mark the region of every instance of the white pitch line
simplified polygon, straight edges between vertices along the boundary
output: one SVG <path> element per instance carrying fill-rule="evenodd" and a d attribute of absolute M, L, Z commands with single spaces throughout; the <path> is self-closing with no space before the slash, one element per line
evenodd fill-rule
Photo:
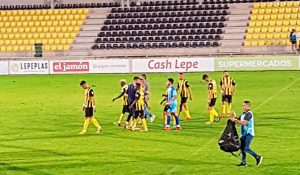
<path fill-rule="evenodd" d="M 268 98 L 263 102 L 254 108 L 253 110 L 257 110 L 258 109 L 268 102 L 281 93 L 289 88 L 293 85 L 298 81 L 300 80 L 300 78 L 299 78 L 295 80 L 279 91 Z"/>

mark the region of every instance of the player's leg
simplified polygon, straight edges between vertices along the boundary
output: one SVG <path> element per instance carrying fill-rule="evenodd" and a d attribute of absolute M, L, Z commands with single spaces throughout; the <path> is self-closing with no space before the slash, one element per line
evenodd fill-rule
<path fill-rule="evenodd" d="M 92 107 L 89 107 L 85 108 L 85 117 L 82 131 L 78 134 L 86 134 L 89 124 L 90 121 L 93 115 L 93 109 Z"/>
<path fill-rule="evenodd" d="M 174 111 L 172 114 L 174 117 L 176 121 L 176 130 L 181 130 L 182 129 L 180 125 L 180 120 L 178 115 L 175 109 L 175 113 Z"/>
<path fill-rule="evenodd" d="M 181 99 L 178 113 L 179 117 L 181 114 L 183 109 L 183 105 L 184 101 L 182 96 Z"/>
<path fill-rule="evenodd" d="M 188 106 L 187 101 L 183 104 L 184 111 L 186 116 L 185 119 L 186 120 L 191 120 L 191 118 Z"/>
<path fill-rule="evenodd" d="M 91 120 L 93 124 L 97 129 L 96 133 L 99 133 L 103 131 L 102 127 L 100 126 L 98 122 L 95 118 L 96 117 L 91 117 Z"/>
<path fill-rule="evenodd" d="M 232 108 L 232 96 L 228 96 L 227 99 L 227 115 L 229 118 Z"/>
<path fill-rule="evenodd" d="M 163 130 L 168 131 L 172 130 L 170 129 L 171 117 L 170 108 L 168 109 L 166 115 L 167 113 L 167 119 L 165 127 Z"/>
<path fill-rule="evenodd" d="M 225 95 L 222 95 L 222 117 L 225 117 L 226 113 L 226 99 Z"/>
<path fill-rule="evenodd" d="M 139 131 L 148 131 L 148 128 L 146 120 L 144 116 L 144 110 L 141 110 L 139 115 L 141 119 L 143 128 L 143 129 Z"/>
<path fill-rule="evenodd" d="M 216 100 L 216 98 L 215 98 L 211 99 L 211 100 L 208 105 L 209 107 L 208 106 L 209 112 L 209 122 L 205 122 L 208 124 L 212 124 L 214 121 L 215 117 L 219 116 L 218 115 L 218 114 L 214 108 Z"/>
<path fill-rule="evenodd" d="M 124 117 L 126 112 L 128 112 L 128 106 L 127 105 L 123 105 L 122 111 L 118 120 L 117 123 L 113 123 L 116 124 L 114 125 L 121 126 L 121 123 Z"/>
<path fill-rule="evenodd" d="M 245 166 L 246 164 L 246 152 L 244 151 L 245 149 L 245 145 L 246 147 L 245 142 L 245 138 L 241 137 L 240 139 L 241 143 L 241 149 L 240 147 L 241 150 L 242 160 L 240 164 L 237 166 Z"/>

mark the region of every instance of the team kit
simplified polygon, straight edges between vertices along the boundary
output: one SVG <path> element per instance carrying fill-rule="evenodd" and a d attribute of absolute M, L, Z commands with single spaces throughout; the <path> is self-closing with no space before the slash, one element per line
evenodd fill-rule
<path fill-rule="evenodd" d="M 150 122 L 154 122 L 155 116 L 150 111 L 149 104 L 148 106 L 150 91 L 150 85 L 145 74 L 140 75 L 142 76 L 135 76 L 132 83 L 128 84 L 124 79 L 120 80 L 121 91 L 119 95 L 111 100 L 114 102 L 118 99 L 122 99 L 122 110 L 119 119 L 113 123 L 117 126 L 122 126 L 122 125 L 126 112 L 128 115 L 125 121 L 124 128 L 131 131 L 148 131 L 147 120 L 146 120 L 149 116 Z M 183 129 L 180 124 L 180 116 L 185 115 L 184 120 L 188 121 L 192 119 L 188 107 L 188 101 L 192 99 L 192 91 L 189 82 L 185 78 L 183 73 L 178 73 L 178 82 L 176 86 L 173 78 L 169 78 L 166 80 L 167 90 L 162 96 L 162 100 L 160 104 L 163 106 L 164 126 L 163 130 L 168 131 L 175 130 L 179 131 Z M 216 81 L 207 75 L 205 73 L 202 78 L 208 85 L 208 100 L 209 120 L 205 123 L 209 125 L 215 122 L 219 122 L 221 118 L 227 117 L 231 117 L 232 99 L 235 91 L 236 81 L 230 76 L 228 71 L 224 71 L 219 84 L 222 96 L 222 113 L 219 115 L 214 108 L 217 100 L 217 85 Z M 92 122 L 97 129 L 97 133 L 103 132 L 103 130 L 93 115 L 96 110 L 94 92 L 87 83 L 86 81 L 81 81 L 80 85 L 85 91 L 85 101 L 83 105 L 83 110 L 85 113 L 85 118 L 82 131 L 78 134 L 86 134 L 89 123 Z"/>

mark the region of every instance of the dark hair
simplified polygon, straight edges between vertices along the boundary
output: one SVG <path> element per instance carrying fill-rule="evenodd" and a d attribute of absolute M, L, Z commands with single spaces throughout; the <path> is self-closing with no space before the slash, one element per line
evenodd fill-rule
<path fill-rule="evenodd" d="M 135 80 L 141 79 L 140 78 L 136 76 L 132 79 Z"/>
<path fill-rule="evenodd" d="M 146 74 L 141 74 L 141 76 L 145 78 L 146 79 L 147 79 Z"/>
<path fill-rule="evenodd" d="M 204 80 L 209 77 L 208 76 L 207 73 L 206 75 L 205 73 L 202 77 L 203 81 Z"/>
<path fill-rule="evenodd" d="M 244 103 L 250 105 L 251 105 L 251 102 L 247 100 L 242 103 Z"/>
<path fill-rule="evenodd" d="M 179 75 L 183 75 L 185 73 L 181 72 L 180 71 Z"/>
<path fill-rule="evenodd" d="M 172 83 L 173 84 L 174 83 L 174 79 L 172 78 L 168 78 L 168 81 Z"/>
<path fill-rule="evenodd" d="M 86 85 L 86 81 L 82 80 L 80 83 L 80 86 L 84 85 L 85 83 Z"/>
<path fill-rule="evenodd" d="M 223 71 L 224 73 L 229 71 L 226 70 Z"/>

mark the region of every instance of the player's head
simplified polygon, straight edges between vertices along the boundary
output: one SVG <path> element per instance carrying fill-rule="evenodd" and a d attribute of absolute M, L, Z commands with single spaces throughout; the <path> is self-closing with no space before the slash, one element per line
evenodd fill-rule
<path fill-rule="evenodd" d="M 120 80 L 120 84 L 123 88 L 124 85 L 126 85 L 126 81 L 127 80 L 124 79 Z"/>
<path fill-rule="evenodd" d="M 148 79 L 147 78 L 146 74 L 141 74 L 141 78 L 144 80 Z"/>
<path fill-rule="evenodd" d="M 133 80 L 135 84 L 138 83 L 139 77 L 135 76 L 133 79 Z"/>
<path fill-rule="evenodd" d="M 85 83 L 87 82 L 83 80 L 80 82 L 80 86 L 84 89 L 87 89 L 88 87 L 87 83 Z"/>
<path fill-rule="evenodd" d="M 229 75 L 229 73 L 226 69 L 223 73 L 224 77 L 228 77 Z"/>
<path fill-rule="evenodd" d="M 209 82 L 209 76 L 206 74 L 205 73 L 202 77 L 202 81 L 203 80 L 207 82 Z"/>
<path fill-rule="evenodd" d="M 243 104 L 243 109 L 244 111 L 248 111 L 251 107 L 251 102 L 249 101 L 244 101 Z"/>
<path fill-rule="evenodd" d="M 179 78 L 179 80 L 183 80 L 184 78 L 184 72 L 183 74 L 182 72 L 178 74 Z"/>
<path fill-rule="evenodd" d="M 167 84 L 168 86 L 172 86 L 174 82 L 174 79 L 172 78 L 168 78 Z"/>

